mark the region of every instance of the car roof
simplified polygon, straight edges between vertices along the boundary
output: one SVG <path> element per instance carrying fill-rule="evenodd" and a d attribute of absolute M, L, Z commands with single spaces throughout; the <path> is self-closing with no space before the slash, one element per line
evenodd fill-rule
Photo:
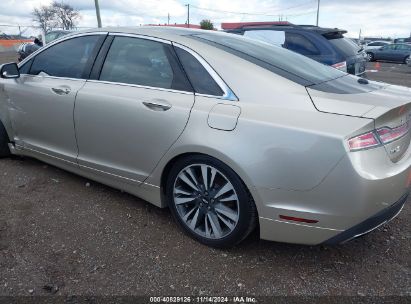
<path fill-rule="evenodd" d="M 182 41 L 186 41 L 183 36 L 187 36 L 202 33 L 206 30 L 198 29 L 187 28 L 175 27 L 151 26 L 137 26 L 135 27 L 111 27 L 99 28 L 91 29 L 73 33 L 71 34 L 98 32 L 123 33 L 121 34 L 133 34 L 147 36 L 177 42 Z M 212 33 L 218 33 L 215 31 L 206 31 Z"/>

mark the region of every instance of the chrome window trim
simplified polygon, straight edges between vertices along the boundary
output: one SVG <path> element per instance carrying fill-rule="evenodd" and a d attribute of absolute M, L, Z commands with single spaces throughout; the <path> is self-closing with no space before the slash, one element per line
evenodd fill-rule
<path fill-rule="evenodd" d="M 185 46 L 178 43 L 173 42 L 172 44 L 176 47 L 180 48 L 186 51 L 195 57 L 206 70 L 218 85 L 224 93 L 222 96 L 214 95 L 203 94 L 199 93 L 195 93 L 196 96 L 201 96 L 206 97 L 217 98 L 225 100 L 234 101 L 239 101 L 239 99 L 224 81 L 217 73 L 208 63 L 205 59 L 193 50 Z"/>
<path fill-rule="evenodd" d="M 163 43 L 170 45 L 172 44 L 171 41 L 163 39 L 145 35 L 137 34 L 126 33 L 118 32 L 109 32 L 108 36 L 116 36 L 125 37 L 138 38 L 148 40 L 150 40 Z"/>
<path fill-rule="evenodd" d="M 58 38 L 47 44 L 31 54 L 18 64 L 19 68 L 32 58 L 36 56 L 54 45 L 69 39 L 85 36 L 96 35 L 108 35 L 108 31 L 103 31 L 105 32 L 89 32 L 83 33 L 85 32 L 80 33 L 76 33 L 68 34 L 59 38 Z"/>
<path fill-rule="evenodd" d="M 85 82 L 96 83 L 124 86 L 139 88 L 146 89 L 163 91 L 188 95 L 194 95 L 194 92 L 185 91 L 181 90 L 177 90 L 164 88 L 147 86 L 134 84 L 117 82 L 100 80 L 89 79 Z"/>

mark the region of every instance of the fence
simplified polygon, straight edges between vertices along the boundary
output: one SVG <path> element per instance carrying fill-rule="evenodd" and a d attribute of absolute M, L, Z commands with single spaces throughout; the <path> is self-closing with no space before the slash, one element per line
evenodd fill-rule
<path fill-rule="evenodd" d="M 12 52 L 17 51 L 18 48 L 22 43 L 33 42 L 34 38 L 40 35 L 42 33 L 38 27 L 32 26 L 18 25 L 0 24 L 0 52 Z"/>

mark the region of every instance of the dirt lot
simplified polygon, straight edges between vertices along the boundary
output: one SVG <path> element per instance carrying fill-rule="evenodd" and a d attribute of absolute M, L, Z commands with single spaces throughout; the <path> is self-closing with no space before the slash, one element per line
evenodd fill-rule
<path fill-rule="evenodd" d="M 347 244 L 333 247 L 311 247 L 260 241 L 256 232 L 237 248 L 226 250 L 216 250 L 200 245 L 183 234 L 174 223 L 168 210 L 161 210 L 139 199 L 31 159 L 13 158 L 0 161 L 0 295 L 191 295 L 339 295 L 362 296 L 411 295 L 411 272 L 410 263 L 411 241 L 411 205 L 407 204 L 400 216 L 389 224 L 366 236 Z M 369 78 L 411 86 L 411 68 L 402 65 L 383 63 L 381 72 L 369 74 Z M 14 54 L 0 55 L 0 63 L 15 58 Z M 370 64 L 368 69 L 374 69 L 374 64 Z"/>

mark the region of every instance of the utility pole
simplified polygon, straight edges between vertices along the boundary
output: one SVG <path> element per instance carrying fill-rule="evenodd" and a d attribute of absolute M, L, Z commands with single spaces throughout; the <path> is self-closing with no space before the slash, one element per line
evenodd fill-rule
<path fill-rule="evenodd" d="M 186 4 L 185 6 L 187 6 L 187 27 L 190 27 L 190 4 Z"/>
<path fill-rule="evenodd" d="M 320 4 L 320 0 L 318 0 L 317 14 L 316 25 L 317 27 L 319 23 L 319 16 Z"/>
<path fill-rule="evenodd" d="M 95 4 L 96 14 L 97 18 L 98 28 L 101 28 L 102 26 L 100 14 L 100 11 L 99 4 L 98 0 L 94 0 Z"/>
<path fill-rule="evenodd" d="M 170 14 L 168 12 L 168 26 L 170 23 Z"/>

